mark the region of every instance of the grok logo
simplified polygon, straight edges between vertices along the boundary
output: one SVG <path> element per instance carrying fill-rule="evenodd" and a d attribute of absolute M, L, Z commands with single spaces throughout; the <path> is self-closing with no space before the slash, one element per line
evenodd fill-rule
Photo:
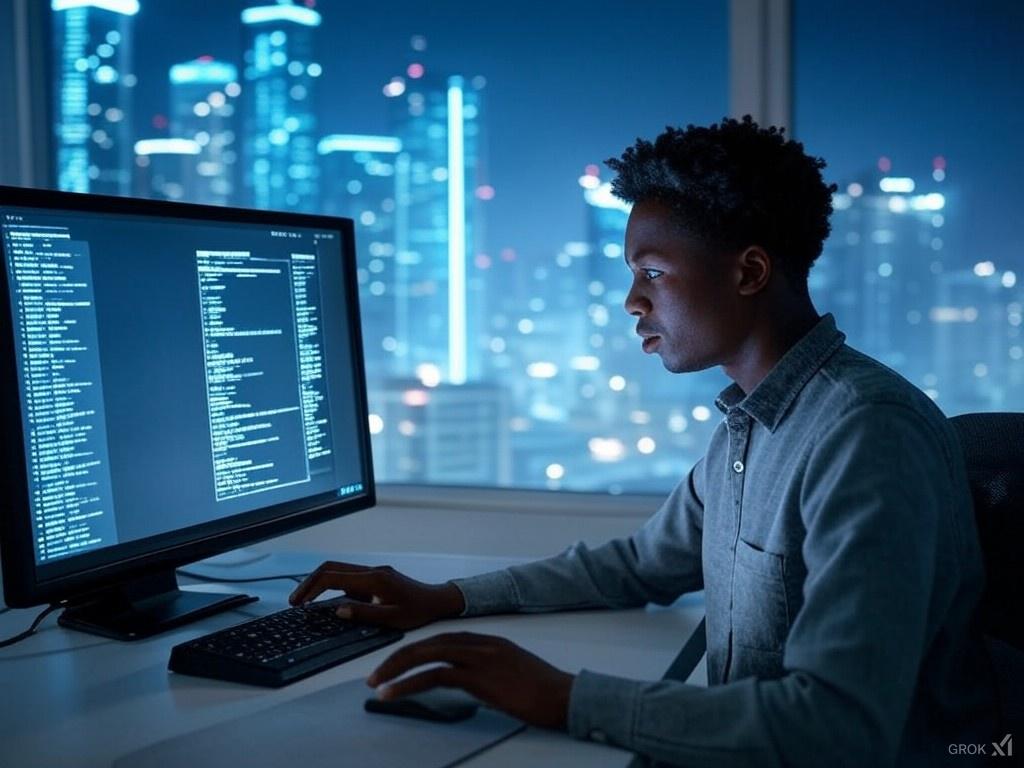
<path fill-rule="evenodd" d="M 1001 741 L 988 744 L 950 744 L 947 749 L 951 755 L 979 755 L 1000 757 L 1005 756 L 1009 757 L 1013 755 L 1013 747 L 1012 734 L 1007 733 Z"/>

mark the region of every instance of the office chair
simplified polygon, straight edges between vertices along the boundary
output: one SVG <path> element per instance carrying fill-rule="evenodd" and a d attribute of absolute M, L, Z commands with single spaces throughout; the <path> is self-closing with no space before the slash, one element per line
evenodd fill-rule
<path fill-rule="evenodd" d="M 1024 558 L 1019 554 L 1024 542 L 1024 413 L 972 413 L 949 418 L 957 431 L 964 453 L 986 572 L 986 587 L 978 608 L 980 621 L 999 688 L 1002 716 L 1007 725 L 1014 727 L 1024 723 L 1024 588 Z"/>
<path fill-rule="evenodd" d="M 1024 624 L 1021 620 L 1024 609 L 1024 559 L 1020 554 L 1024 539 L 1024 413 L 972 413 L 949 418 L 959 436 L 964 452 L 986 570 L 986 588 L 979 608 L 984 633 L 1024 652 Z"/>

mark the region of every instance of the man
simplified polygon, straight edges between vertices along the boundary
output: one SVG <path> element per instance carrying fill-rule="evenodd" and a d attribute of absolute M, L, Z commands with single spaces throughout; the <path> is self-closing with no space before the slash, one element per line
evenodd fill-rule
<path fill-rule="evenodd" d="M 733 382 L 716 401 L 724 416 L 703 457 L 638 533 L 595 549 L 579 544 L 551 559 L 441 585 L 423 585 L 393 571 L 326 562 L 295 591 L 292 602 L 308 601 L 328 588 L 343 589 L 358 602 L 341 611 L 358 621 L 412 629 L 442 618 L 490 613 L 669 604 L 685 592 L 705 589 L 708 687 L 628 680 L 585 670 L 573 677 L 502 639 L 466 633 L 440 635 L 405 647 L 388 658 L 367 680 L 387 699 L 438 686 L 461 688 L 527 722 L 617 744 L 655 761 L 689 765 L 814 765 L 865 766 L 964 763 L 949 755 L 949 743 L 989 743 L 993 734 L 993 682 L 973 616 L 983 585 L 983 567 L 961 451 L 944 415 L 923 393 L 879 363 L 845 345 L 831 315 L 818 316 L 807 291 L 807 275 L 828 234 L 833 186 L 822 182 L 823 163 L 774 128 L 762 129 L 748 119 L 665 131 L 653 143 L 640 140 L 611 165 L 616 195 L 632 204 L 624 254 L 634 279 L 624 307 L 635 317 L 644 352 L 659 354 L 669 372 L 682 373 L 720 365 Z M 426 664 L 436 665 L 397 681 L 402 674 Z"/>

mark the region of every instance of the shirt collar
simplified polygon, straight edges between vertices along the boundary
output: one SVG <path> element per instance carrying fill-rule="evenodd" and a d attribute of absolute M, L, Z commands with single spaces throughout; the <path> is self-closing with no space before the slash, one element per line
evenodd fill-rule
<path fill-rule="evenodd" d="M 826 361 L 844 343 L 845 335 L 836 328 L 834 317 L 830 313 L 825 315 L 795 344 L 786 353 L 749 395 L 745 394 L 738 384 L 733 383 L 721 392 L 715 402 L 720 411 L 727 413 L 734 408 L 741 409 L 770 431 L 774 431 L 801 390 Z"/>

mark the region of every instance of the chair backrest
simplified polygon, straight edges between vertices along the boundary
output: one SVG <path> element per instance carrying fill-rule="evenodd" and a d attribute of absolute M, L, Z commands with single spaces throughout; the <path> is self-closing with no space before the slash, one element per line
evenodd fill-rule
<path fill-rule="evenodd" d="M 1024 651 L 1024 413 L 973 413 L 951 417 L 964 451 L 968 476 L 985 564 L 987 581 L 980 608 L 984 633 Z"/>

